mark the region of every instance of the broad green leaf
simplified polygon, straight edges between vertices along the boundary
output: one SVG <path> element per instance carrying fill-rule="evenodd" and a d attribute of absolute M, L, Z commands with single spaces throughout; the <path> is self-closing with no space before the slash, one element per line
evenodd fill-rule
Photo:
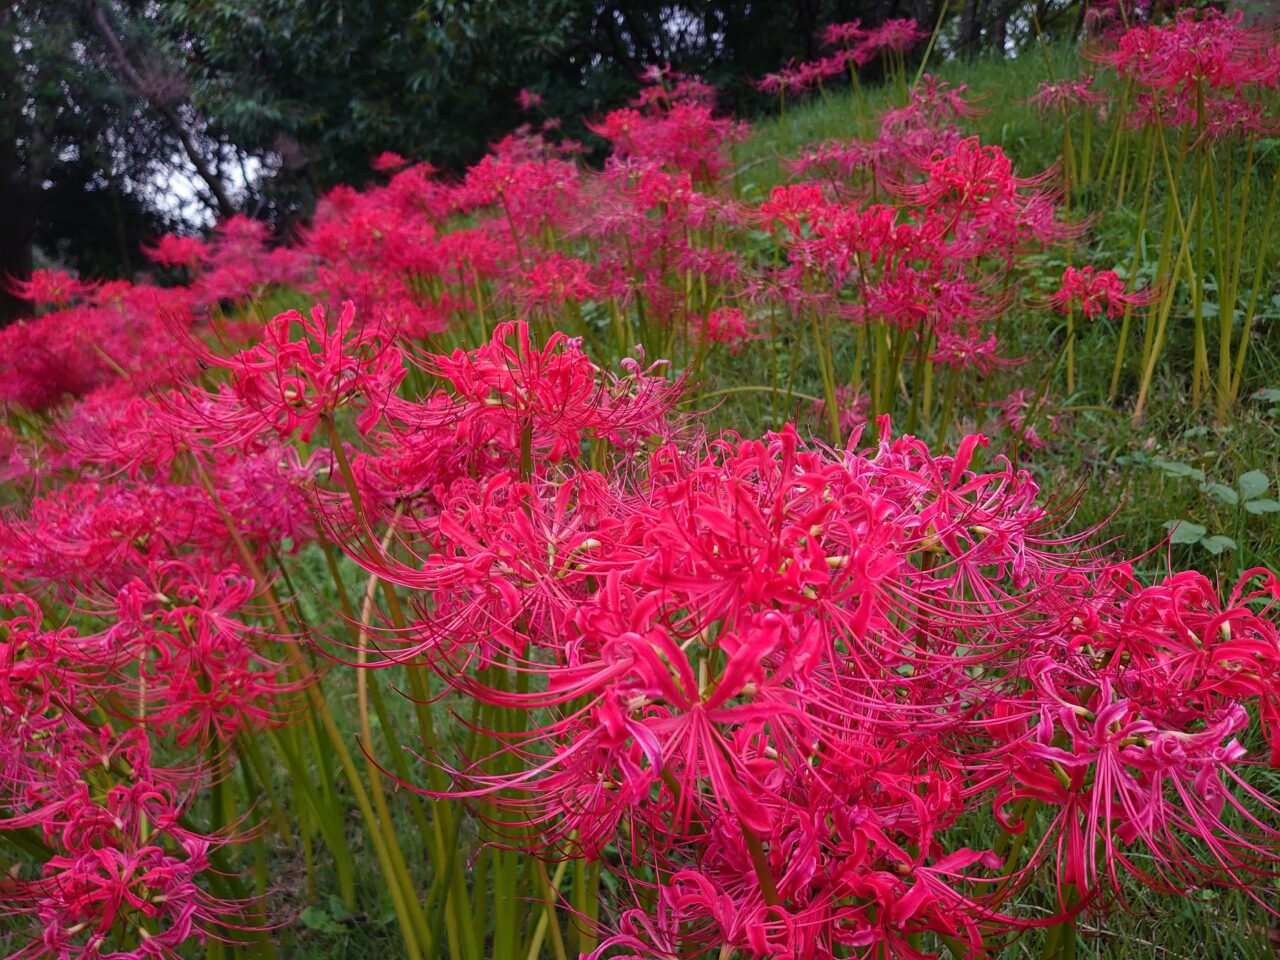
<path fill-rule="evenodd" d="M 1200 540 L 1200 545 L 1214 555 L 1219 555 L 1225 550 L 1230 549 L 1235 550 L 1237 545 L 1233 538 L 1223 535 L 1214 535 Z"/>
<path fill-rule="evenodd" d="M 1266 474 L 1259 470 L 1252 470 L 1239 477 L 1237 483 L 1241 498 L 1247 501 L 1261 496 L 1270 487 L 1270 481 Z"/>
<path fill-rule="evenodd" d="M 1267 498 L 1258 498 L 1246 502 L 1244 506 L 1246 511 L 1256 515 L 1280 512 L 1280 503 L 1273 499 Z"/>
<path fill-rule="evenodd" d="M 1202 487 L 1203 491 L 1213 496 L 1223 503 L 1232 506 L 1236 506 L 1239 502 L 1239 498 L 1235 490 L 1230 487 L 1220 483 L 1211 483 Z"/>
<path fill-rule="evenodd" d="M 1203 471 L 1188 464 L 1170 461 L 1158 460 L 1153 463 L 1170 476 L 1181 477 L 1188 477 L 1203 482 L 1205 476 Z"/>
<path fill-rule="evenodd" d="M 336 895 L 330 894 L 327 898 L 330 916 L 336 921 L 349 921 L 353 919 L 355 915 L 351 909 Z"/>
<path fill-rule="evenodd" d="M 299 916 L 300 923 L 309 929 L 328 934 L 339 934 L 348 932 L 347 928 L 338 923 L 326 912 L 321 908 L 315 905 L 306 907 Z"/>
<path fill-rule="evenodd" d="M 1207 533 L 1207 529 L 1202 525 L 1186 521 L 1170 521 L 1165 524 L 1166 529 L 1171 529 L 1170 543 L 1176 544 L 1197 543 Z"/>

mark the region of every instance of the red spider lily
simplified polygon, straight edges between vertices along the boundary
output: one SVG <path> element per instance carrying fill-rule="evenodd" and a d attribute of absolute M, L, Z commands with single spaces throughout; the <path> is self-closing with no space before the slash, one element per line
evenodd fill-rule
<path fill-rule="evenodd" d="M 1021 178 L 1014 174 L 1011 162 L 999 146 L 981 144 L 977 137 L 971 137 L 960 142 L 954 151 L 935 153 L 923 170 L 926 179 L 920 184 L 908 184 L 900 188 L 903 195 L 911 201 L 931 208 L 946 207 L 959 212 L 974 212 L 1019 200 L 1021 192 L 1042 185 L 1048 177 Z"/>
<path fill-rule="evenodd" d="M 335 472 L 332 453 L 326 447 L 312 452 L 305 458 L 293 447 L 272 438 L 262 442 L 259 449 L 247 454 L 230 449 L 212 457 L 211 469 L 219 481 L 216 496 L 221 510 L 233 520 L 242 537 L 252 544 L 270 544 L 277 550 L 295 551 L 314 539 L 312 499 L 319 482 Z"/>
<path fill-rule="evenodd" d="M 540 846 L 595 855 L 627 824 L 635 857 L 657 869 L 665 893 L 679 889 L 688 918 L 712 916 L 682 936 L 686 949 L 702 937 L 757 952 L 797 935 L 817 949 L 885 943 L 896 953 L 920 930 L 938 930 L 976 943 L 999 923 L 996 862 L 989 853 L 937 850 L 928 839 L 962 808 L 961 766 L 942 779 L 913 778 L 905 741 L 929 752 L 964 730 L 968 696 L 976 709 L 997 694 L 948 664 L 963 646 L 962 663 L 1000 661 L 1020 628 L 1040 636 L 1017 600 L 981 571 L 1007 564 L 1024 588 L 1054 567 L 1037 545 L 1046 516 L 1030 504 L 1035 490 L 1013 473 L 969 474 L 973 437 L 955 458 L 931 460 L 920 445 L 884 443 L 877 453 L 844 457 L 804 449 L 789 431 L 761 444 L 725 438 L 693 458 L 670 446 L 654 455 L 640 498 L 591 473 L 518 484 L 500 475 L 478 492 L 464 487 L 429 527 L 447 549 L 408 563 L 362 549 L 355 558 L 382 578 L 427 592 L 418 623 L 391 658 L 427 662 L 467 696 L 528 713 L 530 729 L 509 736 L 493 731 L 495 754 L 450 767 L 458 796 L 484 795 L 514 820 L 537 825 Z M 548 678 L 521 694 L 492 686 L 481 669 L 503 657 L 515 671 Z M 797 860 L 800 823 L 809 823 L 805 867 Z M 999 618 L 1006 641 L 990 643 L 987 616 Z M 902 790 L 885 793 L 891 767 Z M 522 761 L 515 772 L 498 772 L 510 760 Z"/>
<path fill-rule="evenodd" d="M 263 342 L 229 358 L 210 355 L 206 360 L 231 371 L 230 391 L 242 409 L 231 414 L 239 419 L 254 418 L 283 437 L 297 433 L 306 441 L 324 418 L 330 417 L 341 407 L 358 404 L 363 408 L 356 419 L 360 430 L 368 432 L 380 417 L 386 401 L 405 374 L 399 351 L 383 330 L 373 327 L 357 327 L 355 305 L 347 301 L 332 324 L 324 307 L 316 306 L 307 317 L 293 310 L 276 316 L 265 326 Z"/>
<path fill-rule="evenodd" d="M 921 29 L 915 19 L 896 18 L 887 20 L 876 27 L 865 31 L 864 35 L 855 48 L 855 56 L 860 64 L 868 63 L 884 52 L 904 53 L 932 35 L 929 31 Z"/>
<path fill-rule="evenodd" d="M 618 158 L 651 162 L 690 174 L 696 180 L 703 182 L 718 179 L 724 165 L 723 150 L 731 143 L 742 138 L 746 132 L 740 123 L 714 117 L 710 103 L 706 101 L 702 87 L 694 86 L 692 96 L 684 85 L 671 90 L 661 89 L 661 96 L 643 99 L 646 109 L 625 108 L 608 113 L 600 122 L 587 125 L 591 130 L 611 143 Z"/>
<path fill-rule="evenodd" d="M 861 27 L 861 21 L 856 19 L 852 21 L 830 24 L 822 30 L 821 39 L 822 44 L 826 46 L 843 45 L 847 46 L 855 43 L 863 39 L 867 32 Z"/>
<path fill-rule="evenodd" d="M 826 206 L 826 201 L 821 187 L 815 184 L 788 184 L 771 188 L 769 200 L 759 206 L 759 216 L 766 221 L 780 221 L 793 235 L 798 235 L 801 231 L 802 222 L 812 217 Z"/>
<path fill-rule="evenodd" d="M 1063 417 L 1053 412 L 1057 405 L 1054 401 L 1038 396 L 1035 391 L 1023 388 L 1012 392 L 1003 400 L 992 404 L 1000 410 L 1001 419 L 1010 434 L 1019 438 L 1034 449 L 1043 449 L 1047 443 L 1040 435 L 1036 427 L 1027 420 L 1029 415 L 1040 414 L 1043 418 L 1037 421 L 1041 427 L 1046 427 L 1055 433 L 1063 428 Z"/>
<path fill-rule="evenodd" d="M 387 407 L 388 430 L 372 435 L 372 450 L 356 454 L 352 467 L 365 501 L 374 504 L 409 503 L 443 505 L 455 489 L 474 488 L 475 481 L 583 457 L 585 440 L 621 449 L 638 449 L 650 436 L 669 433 L 668 417 L 683 391 L 683 380 L 672 382 L 662 376 L 660 364 L 646 368 L 638 361 L 624 361 L 622 375 L 605 375 L 585 354 L 579 342 L 554 333 L 540 349 L 526 323 L 499 324 L 489 344 L 476 350 L 445 355 L 423 354 L 415 362 L 450 386 L 417 402 L 397 401 Z"/>
<path fill-rule="evenodd" d="M 1149 289 L 1129 293 L 1124 283 L 1114 271 L 1106 270 L 1100 271 L 1090 265 L 1079 268 L 1069 267 L 1064 271 L 1060 288 L 1050 297 L 1050 303 L 1062 313 L 1074 308 L 1080 309 L 1084 316 L 1091 319 L 1101 315 L 1114 318 L 1135 307 L 1151 304 L 1156 296 L 1156 291 Z"/>
<path fill-rule="evenodd" d="M 742 309 L 735 307 L 718 307 L 708 312 L 700 326 L 700 334 L 693 334 L 695 338 L 699 335 L 704 336 L 710 342 L 728 344 L 731 353 L 738 353 L 747 341 L 762 339 L 766 336 L 751 320 Z M 696 318 L 693 325 L 698 326 Z"/>
<path fill-rule="evenodd" d="M 569 301 L 581 301 L 593 298 L 598 295 L 598 289 L 590 280 L 591 264 L 579 259 L 566 257 L 556 253 L 538 263 L 524 276 L 520 295 L 530 304 L 546 308 Z"/>
<path fill-rule="evenodd" d="M 838 424 L 842 438 L 849 438 L 854 432 L 863 429 L 868 421 L 869 402 L 867 397 L 855 385 L 845 384 L 838 387 L 836 391 L 836 399 L 839 410 Z M 815 433 L 819 433 L 827 413 L 825 399 L 819 399 L 813 402 L 807 414 Z"/>
<path fill-rule="evenodd" d="M 42 933 L 12 955 L 19 957 L 165 956 L 178 958 L 181 945 L 213 936 L 224 940 L 247 915 L 250 902 L 216 899 L 196 882 L 210 871 L 209 851 L 230 841 L 229 836 L 198 834 L 184 824 L 193 785 L 189 772 L 152 767 L 150 741 L 137 728 L 117 734 L 109 726 L 91 727 L 84 719 L 95 709 L 89 694 L 122 662 L 119 654 L 92 637 L 78 637 L 72 629 L 44 630 L 38 605 L 21 596 L 4 598 L 8 612 L 0 654 L 6 666 L 0 699 L 4 704 L 4 789 L 0 797 L 0 824 L 5 830 L 38 827 L 50 852 L 42 859 L 39 877 L 27 878 L 13 870 L 0 886 L 0 914 L 30 916 Z M 128 783 L 107 781 L 116 776 L 128 778 Z"/>
<path fill-rule="evenodd" d="M 78 397 L 117 380 L 129 380 L 135 389 L 182 378 L 194 364 L 194 359 L 175 349 L 175 331 L 189 326 L 193 319 L 191 290 L 182 287 L 163 289 L 112 281 L 94 288 L 93 303 L 84 303 L 25 322 L 11 325 L 0 332 L 0 400 L 42 410 L 69 396 Z"/>
<path fill-rule="evenodd" d="M 7 879 L 0 887 L 4 913 L 30 915 L 43 930 L 43 935 L 15 953 L 14 957 L 92 958 L 105 956 L 180 957 L 183 944 L 203 942 L 209 936 L 223 941 L 242 923 L 250 904 L 217 898 L 199 886 L 196 879 L 210 871 L 209 852 L 225 843 L 224 839 L 194 835 L 177 825 L 184 808 L 171 790 L 139 781 L 133 786 L 112 788 L 101 807 L 88 801 L 70 816 L 60 835 L 66 849 L 48 858 L 38 879 Z M 137 943 L 133 951 L 121 952 L 121 943 Z"/>
<path fill-rule="evenodd" d="M 579 171 L 575 165 L 553 155 L 542 141 L 534 137 L 512 136 L 496 145 L 493 151 L 469 170 L 454 200 L 462 208 L 495 205 L 501 213 L 501 225 L 510 232 L 512 243 L 518 248 L 529 243 L 541 228 L 560 221 L 576 198 L 579 187 Z"/>
<path fill-rule="evenodd" d="M 0 483 L 10 483 L 19 479 L 35 479 L 42 470 L 40 445 L 27 440 L 6 425 L 0 425 Z"/>
<path fill-rule="evenodd" d="M 370 161 L 370 166 L 374 171 L 382 173 L 392 173 L 408 165 L 410 161 L 399 154 L 392 151 L 384 151 Z"/>
<path fill-rule="evenodd" d="M 1032 675 L 1043 702 L 1033 738 L 1017 747 L 1013 779 L 996 802 L 1005 807 L 1014 799 L 1033 800 L 1049 809 L 1052 821 L 1033 853 L 1032 864 L 1051 857 L 1060 893 L 1070 884 L 1086 898 L 1124 894 L 1120 874 L 1159 890 L 1181 891 L 1208 884 L 1223 884 L 1251 891 L 1254 876 L 1270 876 L 1280 835 L 1264 824 L 1277 813 L 1273 802 L 1241 777 L 1247 753 L 1234 737 L 1248 722 L 1243 704 L 1223 702 L 1204 706 L 1180 719 L 1153 703 L 1122 697 L 1117 688 L 1136 679 L 1127 668 L 1100 674 L 1080 662 L 1070 665 L 1047 662 L 1032 666 Z"/>
<path fill-rule="evenodd" d="M 524 322 L 499 324 L 488 345 L 469 352 L 457 351 L 450 356 L 428 355 L 420 360 L 425 369 L 448 382 L 457 399 L 450 407 L 431 400 L 424 406 L 396 404 L 388 412 L 402 422 L 423 424 L 448 423 L 469 433 L 484 424 L 494 426 L 509 440 L 508 450 L 517 451 L 526 445 L 528 454 L 556 461 L 579 456 L 582 439 L 593 436 L 624 444 L 627 433 L 647 430 L 661 423 L 684 388 L 682 382 L 670 383 L 653 368 L 644 371 L 637 363 L 628 364 L 628 376 L 601 381 L 600 370 L 584 353 L 581 342 L 555 332 L 542 347 L 536 346 L 532 332 Z"/>
<path fill-rule="evenodd" d="M 1094 77 L 1091 73 L 1069 80 L 1041 82 L 1037 94 L 1027 100 L 1039 108 L 1042 113 L 1052 110 L 1064 113 L 1074 110 L 1098 107 L 1108 101 L 1106 94 L 1093 88 Z"/>
<path fill-rule="evenodd" d="M 153 560 L 162 559 L 185 545 L 222 555 L 229 551 L 228 533 L 205 493 L 197 488 L 167 483 L 108 483 L 85 481 L 67 484 L 33 500 L 25 516 L 12 511 L 0 523 L 0 538 L 5 550 L 4 578 L 63 590 L 96 583 L 119 585 L 145 570 Z"/>
<path fill-rule="evenodd" d="M 950 84 L 925 72 L 910 92 L 910 103 L 904 110 L 926 115 L 930 124 L 939 125 L 961 118 L 972 118 L 984 115 L 988 112 L 965 98 L 968 88 L 966 83 L 952 89 Z M 899 111 L 888 111 L 881 122 L 890 125 L 898 121 L 902 115 Z"/>
<path fill-rule="evenodd" d="M 758 80 L 752 81 L 752 85 L 759 91 L 766 94 L 785 93 L 794 96 L 804 91 L 798 82 L 799 78 L 793 68 L 787 67 L 780 71 L 766 74 Z"/>
<path fill-rule="evenodd" d="M 1113 50 L 1105 50 L 1094 54 L 1099 61 L 1115 67 L 1120 74 L 1146 86 L 1172 93 L 1190 94 L 1201 83 L 1212 89 L 1234 88 L 1269 80 L 1275 68 L 1261 57 L 1270 39 L 1265 32 L 1244 28 L 1242 12 L 1224 13 L 1213 8 L 1180 11 L 1172 23 L 1162 26 L 1138 25 L 1120 37 Z"/>
<path fill-rule="evenodd" d="M 182 747 L 197 744 L 206 749 L 231 743 L 240 732 L 278 725 L 287 715 L 290 695 L 305 686 L 307 679 L 291 680 L 283 667 L 262 652 L 267 644 L 245 620 L 246 610 L 259 588 L 234 567 L 216 570 L 206 561 L 170 560 L 152 564 L 144 577 L 125 585 L 103 616 L 119 615 L 118 623 L 97 637 L 87 636 L 83 642 L 98 643 L 113 656 L 136 662 L 137 674 L 124 679 L 120 694 L 130 700 L 132 718 Z"/>
<path fill-rule="evenodd" d="M 128 383 L 116 383 L 93 392 L 71 408 L 49 433 L 62 449 L 59 464 L 71 467 L 90 464 L 126 471 L 131 479 L 138 479 L 144 470 L 155 470 L 163 475 L 187 447 L 187 438 L 181 432 L 170 429 L 159 417 L 157 403 L 136 394 Z"/>
<path fill-rule="evenodd" d="M 160 237 L 153 246 L 143 248 L 144 254 L 152 261 L 163 266 L 176 267 L 197 268 L 210 254 L 205 242 L 196 237 L 167 234 Z"/>
<path fill-rule="evenodd" d="M 1269 32 L 1244 27 L 1240 11 L 1228 14 L 1209 7 L 1203 11 L 1183 10 L 1168 25 L 1139 24 L 1119 35 L 1114 47 L 1097 52 L 1094 57 L 1137 86 L 1134 107 L 1129 114 L 1129 122 L 1138 126 L 1160 125 L 1192 127 L 1217 137 L 1236 132 L 1259 134 L 1271 129 L 1253 95 L 1275 86 L 1277 75 L 1274 59 L 1266 53 L 1272 41 Z"/>
<path fill-rule="evenodd" d="M 30 301 L 38 306 L 53 307 L 65 307 L 77 299 L 81 299 L 92 293 L 97 284 L 83 282 L 73 277 L 69 273 L 38 267 L 27 280 L 10 277 L 6 285 L 7 291 L 22 300 Z"/>
<path fill-rule="evenodd" d="M 881 161 L 890 155 L 889 150 L 867 153 L 875 180 L 901 198 L 898 204 L 857 205 L 830 201 L 827 192 L 812 183 L 777 187 L 759 208 L 761 219 L 781 224 L 795 283 L 773 283 L 774 294 L 800 307 L 840 314 L 862 323 L 882 323 L 913 338 L 932 363 L 986 372 L 1003 363 L 993 321 L 1013 304 L 1008 277 L 1021 252 L 1061 242 L 1079 232 L 1079 227 L 1059 221 L 1054 195 L 1041 188 L 1048 176 L 1019 178 L 1004 152 L 972 138 L 956 140 L 954 148 L 908 159 L 905 173 L 894 181 L 884 181 Z M 901 121 L 910 130 L 918 115 L 931 130 L 930 113 L 948 114 L 946 91 L 926 86 Z M 818 276 L 834 290 L 851 289 L 853 302 L 825 299 L 823 289 L 813 290 Z M 839 152 L 825 155 L 841 163 Z"/>
<path fill-rule="evenodd" d="M 822 81 L 843 75 L 849 69 L 849 65 L 856 58 L 852 50 L 842 50 L 832 55 L 795 66 L 789 66 L 775 73 L 767 74 L 752 84 L 762 93 L 785 93 L 792 96 L 796 96 L 821 85 Z"/>

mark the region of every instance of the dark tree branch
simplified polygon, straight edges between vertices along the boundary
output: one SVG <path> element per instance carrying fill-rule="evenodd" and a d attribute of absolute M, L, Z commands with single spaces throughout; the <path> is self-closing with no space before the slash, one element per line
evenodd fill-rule
<path fill-rule="evenodd" d="M 154 97 L 150 88 L 131 61 L 121 39 L 113 28 L 105 12 L 96 0 L 87 0 L 86 9 L 91 22 L 110 50 L 121 76 L 128 87 L 161 115 L 175 132 L 187 156 L 213 196 L 219 215 L 229 217 L 237 212 L 221 180 L 211 167 L 199 147 L 190 126 L 184 121 L 176 106 L 165 98 Z"/>

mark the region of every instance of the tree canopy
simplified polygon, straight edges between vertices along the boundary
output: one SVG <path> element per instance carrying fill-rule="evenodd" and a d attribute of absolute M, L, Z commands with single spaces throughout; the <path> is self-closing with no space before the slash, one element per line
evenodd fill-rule
<path fill-rule="evenodd" d="M 245 211 L 285 231 L 309 210 L 317 195 L 339 183 L 360 183 L 369 176 L 369 158 L 386 149 L 455 170 L 476 159 L 493 140 L 531 118 L 516 102 L 521 89 L 541 95 L 538 118 L 564 117 L 569 135 L 590 141 L 583 121 L 625 101 L 645 67 L 666 65 L 702 76 L 721 89 L 724 108 L 745 113 L 764 105 L 748 80 L 816 53 L 817 34 L 825 24 L 858 18 L 871 25 L 892 17 L 914 17 L 927 27 L 944 22 L 947 54 L 1006 50 L 1022 41 L 1032 11 L 1046 33 L 1077 29 L 1082 0 L 799 0 L 781 3 L 752 0 L 627 0 L 610 4 L 593 0 L 181 0 L 158 4 L 134 0 L 27 0 L 0 4 L 0 208 L 9 213 L 0 243 L 0 276 L 26 276 L 34 249 L 90 276 L 124 275 L 136 269 L 138 245 L 166 230 Z M 200 216 L 176 206 L 160 184 L 177 177 Z M 7 293 L 0 297 L 0 321 L 20 313 L 22 305 Z"/>

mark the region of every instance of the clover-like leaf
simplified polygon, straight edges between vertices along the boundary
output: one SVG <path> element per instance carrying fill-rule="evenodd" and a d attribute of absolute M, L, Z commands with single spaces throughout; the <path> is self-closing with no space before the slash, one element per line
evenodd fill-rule
<path fill-rule="evenodd" d="M 1213 496 L 1221 502 L 1230 506 L 1236 506 L 1239 502 L 1239 497 L 1234 489 L 1224 484 L 1218 483 L 1211 483 L 1202 487 L 1203 491 Z"/>
<path fill-rule="evenodd" d="M 339 934 L 348 932 L 346 928 L 332 918 L 323 908 L 314 905 L 306 907 L 298 917 L 304 927 L 324 934 Z"/>
<path fill-rule="evenodd" d="M 1192 478 L 1203 483 L 1205 476 L 1203 470 L 1181 462 L 1158 460 L 1153 463 L 1170 476 Z"/>
<path fill-rule="evenodd" d="M 1252 470 L 1238 477 L 1237 484 L 1241 499 L 1246 501 L 1256 499 L 1266 492 L 1270 485 L 1270 481 L 1266 474 L 1259 470 Z"/>
<path fill-rule="evenodd" d="M 1205 537 L 1200 540 L 1200 545 L 1214 555 L 1219 555 L 1225 550 L 1230 549 L 1234 550 L 1238 544 L 1230 537 L 1223 535 L 1212 535 L 1214 536 Z"/>
<path fill-rule="evenodd" d="M 1207 528 L 1202 525 L 1187 521 L 1168 521 L 1164 526 L 1172 531 L 1170 539 L 1170 543 L 1177 544 L 1198 543 L 1207 532 Z"/>
<path fill-rule="evenodd" d="M 1244 504 L 1245 510 L 1251 514 L 1258 515 L 1280 512 L 1280 502 L 1270 498 L 1257 498 L 1248 501 Z"/>

